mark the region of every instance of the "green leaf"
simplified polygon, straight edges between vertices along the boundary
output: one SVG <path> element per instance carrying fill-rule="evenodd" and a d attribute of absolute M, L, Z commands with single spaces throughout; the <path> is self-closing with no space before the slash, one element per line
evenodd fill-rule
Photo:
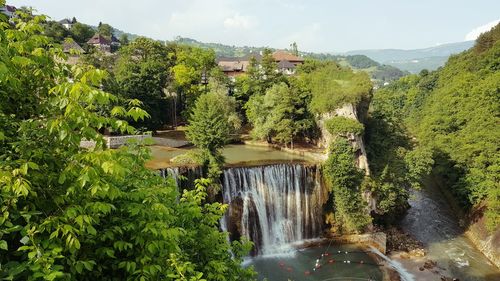
<path fill-rule="evenodd" d="M 25 57 L 18 56 L 14 56 L 11 60 L 14 64 L 24 67 L 29 65 L 33 63 L 34 62 L 30 59 Z"/>
<path fill-rule="evenodd" d="M 97 233 L 95 228 L 91 225 L 88 225 L 87 228 L 87 232 L 91 235 L 96 235 L 96 233 Z"/>
<path fill-rule="evenodd" d="M 7 250 L 8 250 L 8 245 L 6 241 L 4 240 L 0 240 L 0 249 Z"/>
<path fill-rule="evenodd" d="M 55 271 L 45 276 L 44 279 L 50 281 L 54 280 L 58 277 L 61 277 L 65 275 L 61 272 L 59 271 Z"/>
<path fill-rule="evenodd" d="M 20 241 L 23 245 L 26 245 L 29 241 L 30 240 L 28 236 L 24 236 Z"/>

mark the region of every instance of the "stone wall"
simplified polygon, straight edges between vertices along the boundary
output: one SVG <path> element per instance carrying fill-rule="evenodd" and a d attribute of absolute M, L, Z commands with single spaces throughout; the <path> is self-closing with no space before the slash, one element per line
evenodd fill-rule
<path fill-rule="evenodd" d="M 385 233 L 381 232 L 373 232 L 375 233 L 359 234 L 346 235 L 334 236 L 328 238 L 331 239 L 335 242 L 346 244 L 359 244 L 367 247 L 371 246 L 375 248 L 384 254 L 386 254 L 386 245 L 387 237 Z"/>
<path fill-rule="evenodd" d="M 144 134 L 142 135 L 138 135 L 116 136 L 103 136 L 104 139 L 108 148 L 112 148 L 114 149 L 124 145 L 131 139 L 134 139 L 138 141 L 143 141 L 148 138 L 152 138 L 154 145 L 157 145 L 177 148 L 191 144 L 187 141 L 183 140 L 179 140 L 167 138 L 152 137 L 151 134 Z M 81 140 L 80 146 L 84 148 L 90 148 L 95 146 L 95 141 Z"/>
<path fill-rule="evenodd" d="M 148 138 L 152 138 L 150 134 L 144 134 L 142 135 L 137 135 L 117 136 L 105 136 L 106 144 L 108 148 L 117 148 L 126 144 L 129 140 L 134 139 L 140 142 L 143 141 Z"/>
<path fill-rule="evenodd" d="M 481 217 L 474 222 L 472 222 L 466 231 L 465 234 L 482 253 L 494 264 L 500 269 L 500 228 L 498 228 L 494 231 L 490 232 L 485 228 L 484 218 L 481 213 Z"/>

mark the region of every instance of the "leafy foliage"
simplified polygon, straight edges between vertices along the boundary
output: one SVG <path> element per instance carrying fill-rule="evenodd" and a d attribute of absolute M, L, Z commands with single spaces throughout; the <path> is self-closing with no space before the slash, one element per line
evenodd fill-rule
<path fill-rule="evenodd" d="M 15 29 L 5 22 L 0 23 L 0 263 L 0 278 L 10 280 L 246 280 L 253 278 L 252 269 L 241 269 L 241 257 L 248 253 L 250 245 L 245 242 L 227 243 L 227 234 L 218 231 L 218 222 L 226 207 L 220 204 L 206 204 L 206 188 L 210 183 L 206 180 L 199 180 L 194 189 L 180 194 L 170 179 L 165 180 L 145 168 L 144 163 L 150 157 L 148 149 L 136 144 L 116 150 L 106 149 L 98 130 L 106 127 L 123 132 L 134 133 L 135 129 L 119 118 L 141 119 L 147 115 L 132 99 L 128 105 L 112 105 L 118 99 L 98 88 L 106 72 L 89 67 L 68 66 L 62 63 L 64 55 L 42 32 L 43 17 L 37 16 L 30 20 L 24 15 L 15 20 Z M 97 141 L 95 148 L 87 150 L 80 147 L 81 139 Z M 112 106 L 111 114 L 105 115 L 97 108 Z"/>
<path fill-rule="evenodd" d="M 456 56 L 451 57 L 445 67 L 432 73 L 423 72 L 419 75 L 407 77 L 379 91 L 375 96 L 374 106 L 396 122 L 404 123 L 409 135 L 415 136 L 420 146 L 432 152 L 434 162 L 426 161 L 418 163 L 423 164 L 427 162 L 429 167 L 433 162 L 433 173 L 442 180 L 444 188 L 449 189 L 466 207 L 478 204 L 484 201 L 488 207 L 485 215 L 488 219 L 488 225 L 492 229 L 498 226 L 500 222 L 498 172 L 500 165 L 499 145 L 500 133 L 498 129 L 500 108 L 499 102 L 500 77 L 499 70 L 500 46 L 498 34 L 499 25 L 484 34 L 473 49 Z"/>
<path fill-rule="evenodd" d="M 354 151 L 349 142 L 344 138 L 337 138 L 330 146 L 330 153 L 328 158 L 324 165 L 323 169 L 324 173 L 332 192 L 330 196 L 333 196 L 333 205 L 334 210 L 333 217 L 329 216 L 329 223 L 339 228 L 344 232 L 357 232 L 362 231 L 365 227 L 371 223 L 371 218 L 366 211 L 366 204 L 361 196 L 360 188 L 363 180 L 363 173 L 355 166 Z"/>
<path fill-rule="evenodd" d="M 368 76 L 364 73 L 354 73 L 349 69 L 343 68 L 333 62 L 317 64 L 314 68 L 309 69 L 311 72 L 304 74 L 304 79 L 309 86 L 312 94 L 311 109 L 314 113 L 321 113 L 332 112 L 339 107 L 347 103 L 356 104 L 365 98 L 371 96 L 372 85 Z"/>
<path fill-rule="evenodd" d="M 364 130 L 364 126 L 358 121 L 356 119 L 348 118 L 341 116 L 336 116 L 326 121 L 326 127 L 329 132 L 334 135 L 345 135 L 350 134 L 359 135 L 363 134 Z"/>
<path fill-rule="evenodd" d="M 170 78 L 168 70 L 173 61 L 169 60 L 169 53 L 171 50 L 159 42 L 144 38 L 139 38 L 134 41 L 120 50 L 120 54 L 117 63 L 115 75 L 120 88 L 120 96 L 127 98 L 139 99 L 143 103 L 143 107 L 151 116 L 151 118 L 137 122 L 132 122 L 133 125 L 149 130 L 157 130 L 167 123 L 169 115 L 167 109 L 169 108 L 164 91 Z"/>
<path fill-rule="evenodd" d="M 214 181 L 214 185 L 218 184 L 219 177 L 222 172 L 222 168 L 224 161 L 221 151 L 223 147 L 229 140 L 231 134 L 236 132 L 240 125 L 240 120 L 236 112 L 236 101 L 222 91 L 215 91 L 203 95 L 199 97 L 190 116 L 186 134 L 187 138 L 201 151 L 192 159 L 196 162 L 202 162 L 202 165 L 207 172 L 207 176 Z M 216 191 L 220 186 L 210 186 L 217 189 L 211 191 Z M 213 196 L 215 192 L 210 192 Z"/>
<path fill-rule="evenodd" d="M 74 24 L 73 25 L 70 31 L 72 35 L 71 37 L 78 43 L 80 44 L 84 44 L 85 43 L 94 35 L 95 31 L 89 26 L 85 24 L 78 22 Z"/>
<path fill-rule="evenodd" d="M 298 80 L 291 80 L 295 83 L 290 86 L 284 83 L 276 84 L 269 89 L 264 96 L 260 95 L 253 96 L 247 104 L 247 117 L 253 126 L 252 135 L 256 138 L 285 144 L 292 143 L 296 136 L 305 136 L 309 135 L 315 124 L 312 114 L 307 111 L 307 104 L 310 97 L 308 92 Z"/>
<path fill-rule="evenodd" d="M 205 92 L 204 85 L 201 84 L 201 77 L 204 70 L 208 76 L 213 77 L 217 76 L 217 69 L 215 69 L 215 55 L 213 51 L 184 45 L 172 44 L 167 45 L 175 51 L 171 56 L 175 59 L 174 64 L 171 68 L 170 71 L 173 77 L 172 82 L 169 88 L 179 94 L 183 106 L 183 114 L 186 118 L 190 114 L 198 97 Z"/>
<path fill-rule="evenodd" d="M 97 28 L 97 32 L 101 35 L 105 37 L 109 38 L 112 36 L 114 31 L 112 26 L 108 24 L 100 22 L 99 23 Z"/>
<path fill-rule="evenodd" d="M 238 129 L 239 120 L 235 112 L 235 100 L 223 93 L 211 92 L 210 93 L 199 96 L 189 120 L 189 125 L 186 134 L 187 138 L 196 146 L 201 149 L 214 153 L 225 145 L 228 141 L 231 133 Z"/>
<path fill-rule="evenodd" d="M 367 188 L 371 189 L 377 201 L 377 214 L 376 218 L 378 223 L 391 223 L 400 216 L 407 207 L 408 192 L 410 188 L 419 188 L 422 184 L 423 180 L 429 175 L 433 163 L 431 150 L 420 148 L 415 149 L 414 145 L 409 138 L 401 124 L 382 114 L 378 109 L 374 108 L 367 121 L 365 134 L 366 144 L 366 148 L 370 166 L 371 174 L 371 181 L 367 183 Z"/>
<path fill-rule="evenodd" d="M 44 34 L 49 37 L 53 38 L 58 42 L 62 42 L 65 38 L 69 36 L 70 32 L 61 24 L 55 21 L 49 21 L 44 24 L 45 31 L 44 29 Z"/>

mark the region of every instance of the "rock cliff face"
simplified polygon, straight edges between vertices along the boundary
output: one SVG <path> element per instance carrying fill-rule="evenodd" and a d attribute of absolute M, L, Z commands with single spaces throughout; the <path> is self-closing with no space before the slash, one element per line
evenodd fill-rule
<path fill-rule="evenodd" d="M 318 125 L 320 129 L 322 135 L 318 145 L 322 147 L 327 148 L 329 144 L 333 141 L 335 137 L 327 130 L 325 124 L 326 120 L 330 119 L 336 116 L 339 116 L 354 119 L 360 122 L 363 122 L 366 113 L 365 110 L 362 110 L 352 104 L 346 104 L 340 108 L 336 109 L 335 112 L 332 112 L 321 114 L 318 119 Z M 356 152 L 356 156 L 357 164 L 358 168 L 364 170 L 366 175 L 370 174 L 365 146 L 361 135 L 349 134 L 348 139 L 351 143 Z"/>
<path fill-rule="evenodd" d="M 500 228 L 498 228 L 492 232 L 487 231 L 485 224 L 485 218 L 483 217 L 482 210 L 478 209 L 473 212 L 470 219 L 471 221 L 469 226 L 465 234 L 484 255 L 496 266 L 500 269 Z"/>
<path fill-rule="evenodd" d="M 330 119 L 336 116 L 339 116 L 354 119 L 362 123 L 363 123 L 367 115 L 369 103 L 369 101 L 363 101 L 356 105 L 350 104 L 346 104 L 332 112 L 321 114 L 318 119 L 318 126 L 321 132 L 321 138 L 318 144 L 321 147 L 327 148 L 330 143 L 334 140 L 335 136 L 328 132 L 325 125 L 326 120 Z M 349 134 L 348 139 L 355 150 L 357 167 L 365 171 L 365 175 L 369 176 L 370 172 L 367 155 L 362 135 L 353 134 Z M 368 212 L 375 211 L 376 213 L 376 201 L 371 192 L 372 191 L 364 191 L 362 195 L 365 200 L 368 204 Z"/>

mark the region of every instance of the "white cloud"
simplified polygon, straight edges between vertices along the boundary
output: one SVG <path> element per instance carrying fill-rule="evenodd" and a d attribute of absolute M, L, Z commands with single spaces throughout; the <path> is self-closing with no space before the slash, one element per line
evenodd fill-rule
<path fill-rule="evenodd" d="M 325 36 L 324 31 L 321 24 L 317 22 L 310 23 L 312 24 L 302 26 L 301 28 L 297 29 L 292 33 L 278 38 L 273 42 L 275 46 L 282 48 L 288 48 L 292 42 L 296 42 L 300 51 L 311 51 L 317 49 L 324 41 Z"/>
<path fill-rule="evenodd" d="M 256 21 L 250 17 L 246 16 L 243 16 L 238 13 L 237 13 L 232 16 L 225 19 L 224 22 L 224 27 L 230 29 L 249 29 L 253 28 L 256 24 Z"/>
<path fill-rule="evenodd" d="M 484 25 L 477 27 L 472 30 L 465 36 L 465 40 L 469 41 L 470 40 L 476 40 L 479 36 L 480 34 L 488 31 L 495 26 L 500 22 L 500 19 L 498 19 Z"/>

